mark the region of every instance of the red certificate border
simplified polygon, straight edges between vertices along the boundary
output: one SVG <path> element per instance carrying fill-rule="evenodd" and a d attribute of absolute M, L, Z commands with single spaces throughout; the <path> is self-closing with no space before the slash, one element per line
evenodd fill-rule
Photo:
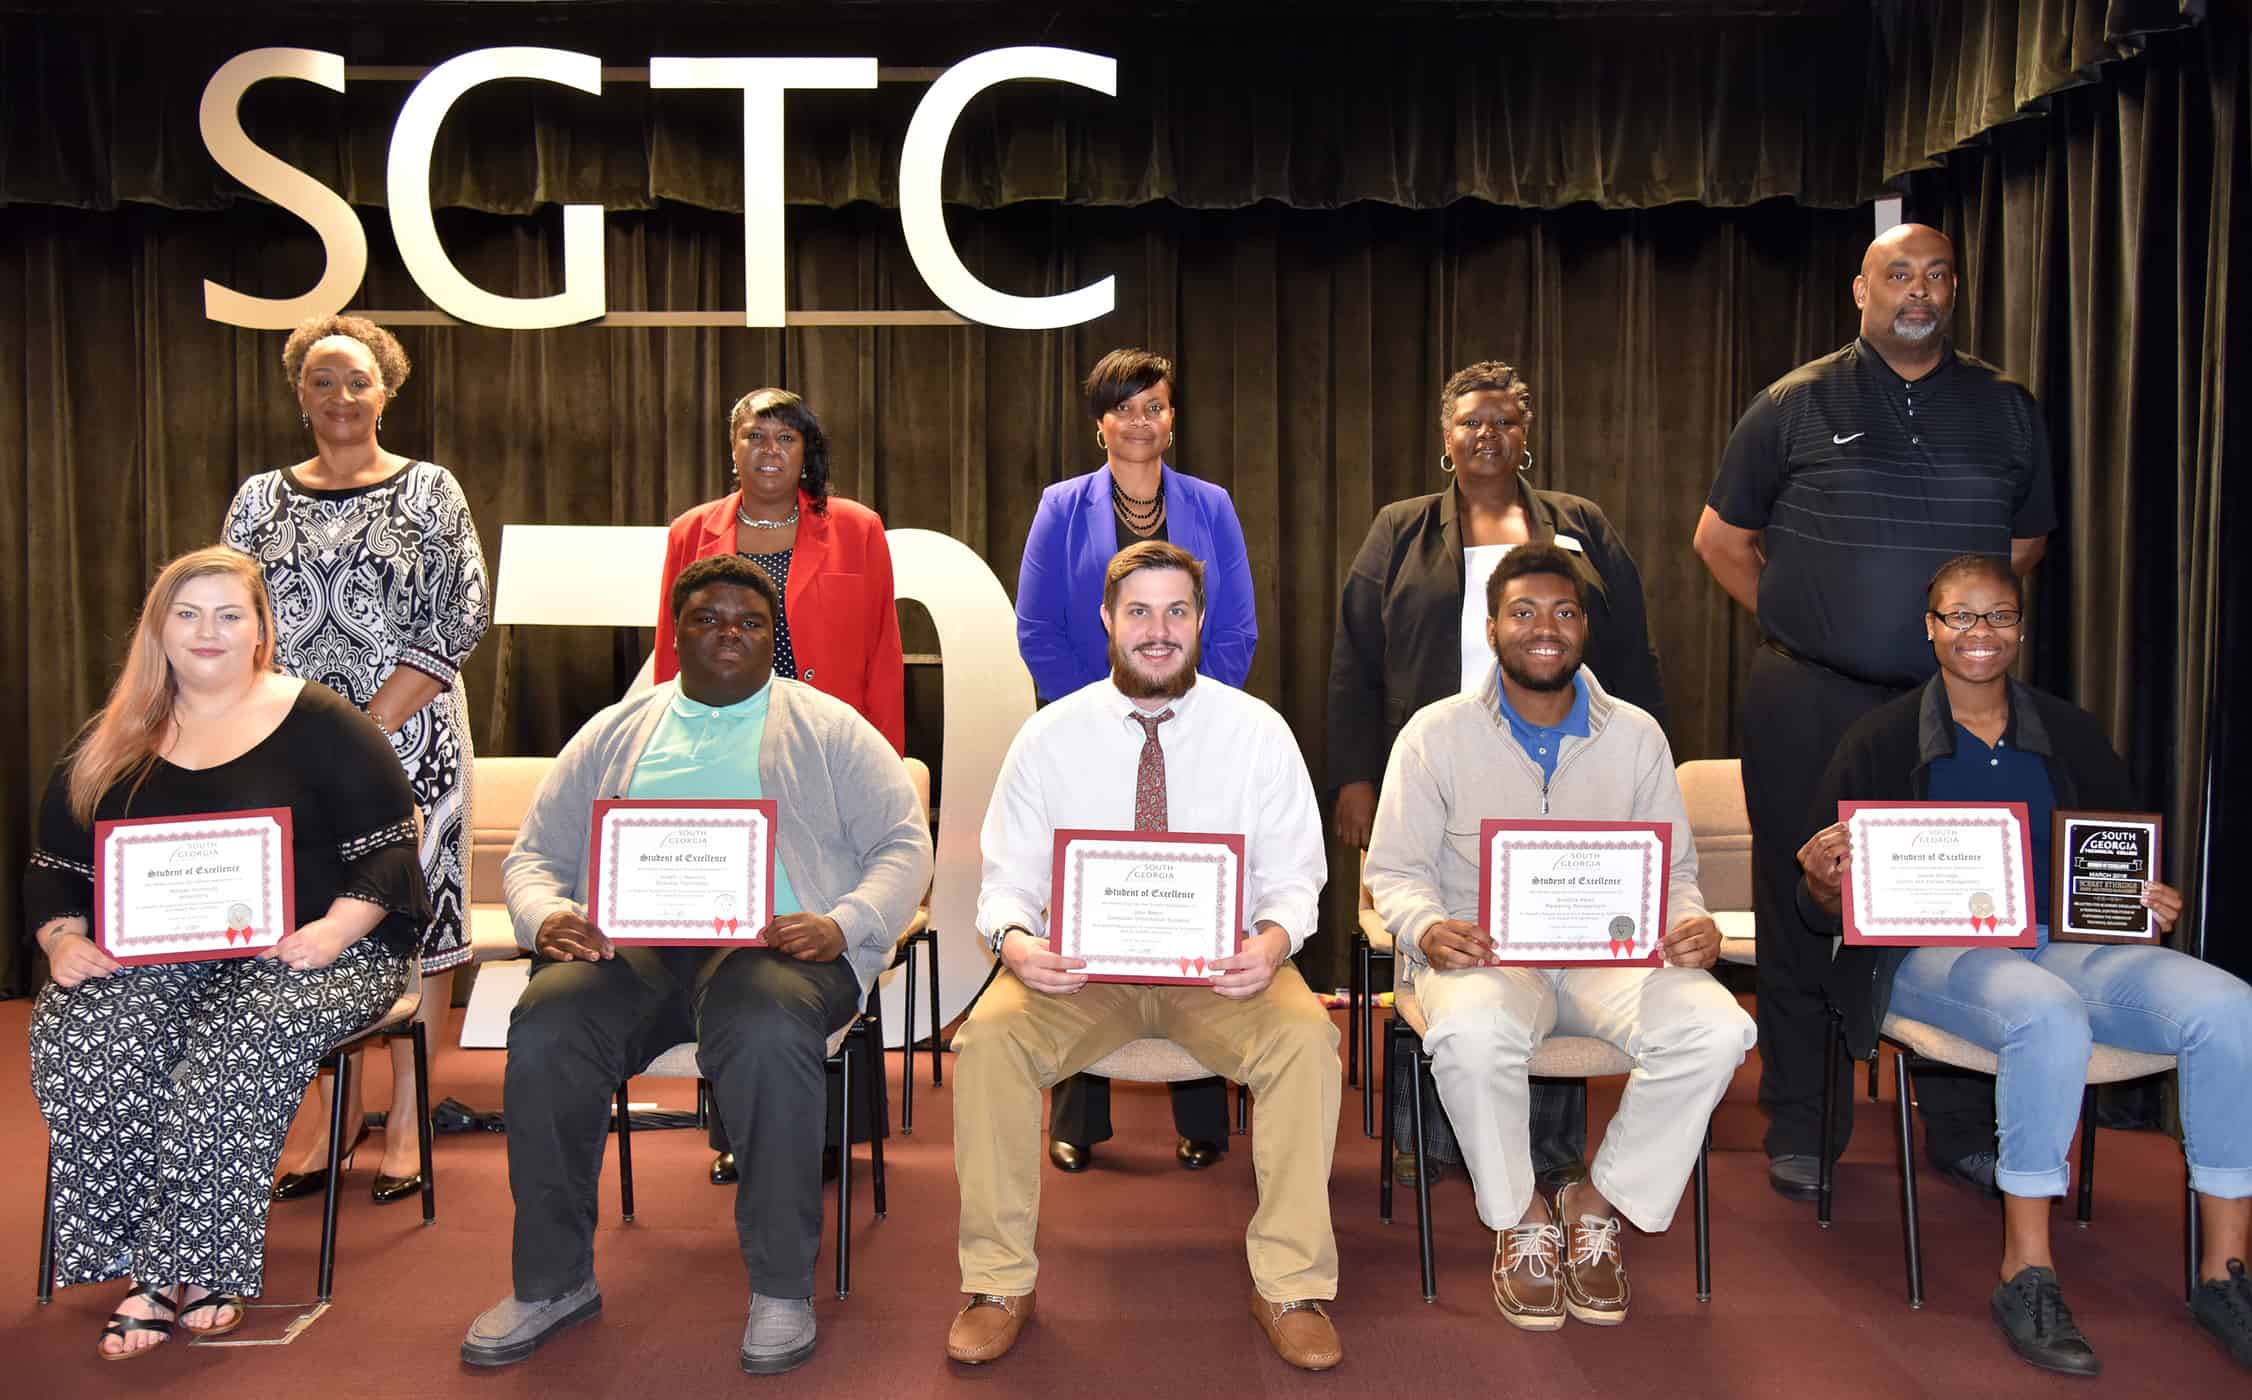
<path fill-rule="evenodd" d="M 2013 875 L 2005 869 L 2003 893 L 2017 901 L 2015 914 L 2006 905 L 2000 917 L 2005 921 L 2022 922 L 2022 931 L 2009 937 L 1947 931 L 1968 918 L 1940 920 L 1884 917 L 1867 922 L 1904 926 L 1908 930 L 1894 935 L 1865 928 L 1856 908 L 1862 898 L 1855 891 L 1866 884 L 1869 875 L 1857 862 L 1841 892 L 1844 944 L 1852 946 L 2033 948 L 2038 944 L 2031 872 L 2030 823 L 2027 806 L 2019 802 L 1914 802 L 1840 801 L 1838 818 L 1849 827 L 1855 815 L 1864 812 L 1927 813 L 1934 810 L 1987 811 L 2014 816 L 2020 835 L 2014 853 L 2018 868 Z M 1873 819 L 1885 826 L 1954 826 L 1961 822 L 1907 816 Z M 2005 866 L 2013 852 L 2005 843 Z M 1975 825 L 2001 825 L 1997 819 Z"/>
<path fill-rule="evenodd" d="M 95 944 L 121 965 L 136 966 L 175 962 L 232 959 L 255 956 L 296 928 L 294 897 L 294 830 L 292 814 L 289 808 L 272 807 L 168 816 L 97 821 L 95 828 Z M 118 954 L 109 944 L 109 914 L 112 907 L 112 878 L 122 881 L 123 873 L 108 862 L 109 837 L 116 831 L 145 826 L 176 826 L 192 823 L 219 823 L 269 817 L 278 823 L 281 898 L 280 929 L 271 939 L 234 948 L 146 954 Z M 121 844 L 139 844 L 161 840 L 176 841 L 197 837 L 169 836 L 120 837 Z M 224 934 L 222 929 L 169 937 L 202 938 Z M 208 833 L 217 836 L 252 834 L 249 828 Z M 261 870 L 260 887 L 264 890 L 272 871 Z"/>
<path fill-rule="evenodd" d="M 1066 887 L 1067 849 L 1073 841 L 1088 840 L 1151 846 L 1205 845 L 1224 847 L 1235 856 L 1235 874 L 1232 904 L 1235 914 L 1233 932 L 1215 928 L 1213 946 L 1223 956 L 1232 956 L 1243 945 L 1245 838 L 1241 834 L 1061 828 L 1054 833 L 1049 921 L 1055 951 L 1073 957 L 1064 946 L 1061 931 L 1072 924 L 1070 914 L 1053 906 Z M 1210 985 L 1212 977 L 1199 971 L 1178 975 L 1088 972 L 1089 981 L 1153 985 Z M 1152 856 L 1177 860 L 1174 854 L 1152 850 Z"/>
<path fill-rule="evenodd" d="M 1610 959 L 1513 957 L 1499 956 L 1501 942 L 1497 931 L 1487 930 L 1496 940 L 1497 956 L 1485 965 L 1575 968 L 1629 967 L 1659 967 L 1664 965 L 1663 941 L 1669 911 L 1672 832 L 1670 824 L 1659 822 L 1489 818 L 1481 821 L 1479 833 L 1479 862 L 1480 876 L 1478 910 L 1481 921 L 1491 906 L 1495 876 L 1491 858 L 1493 838 L 1506 832 L 1555 832 L 1586 836 L 1610 832 L 1630 832 L 1655 836 L 1659 847 L 1655 868 L 1645 858 L 1643 904 L 1647 903 L 1653 882 L 1656 886 L 1657 927 L 1649 954 L 1638 957 L 1614 956 Z M 1558 840 L 1522 844 L 1546 848 L 1620 848 L 1633 843 L 1592 840 Z"/>
<path fill-rule="evenodd" d="M 587 909 L 589 921 L 615 944 L 635 946 L 768 946 L 756 930 L 749 937 L 720 933 L 702 937 L 684 934 L 647 935 L 619 931 L 601 921 L 601 875 L 605 855 L 615 857 L 615 851 L 604 852 L 605 822 L 612 812 L 652 809 L 760 812 L 767 825 L 766 859 L 763 874 L 767 917 L 771 921 L 778 828 L 778 803 L 772 799 L 597 799 L 593 805 L 589 836 Z M 760 908 L 757 889 L 746 889 L 746 910 Z M 660 825 L 623 816 L 618 822 L 627 825 Z M 626 925 L 664 921 L 624 921 Z M 749 825 L 745 823 L 714 823 L 718 825 Z"/>

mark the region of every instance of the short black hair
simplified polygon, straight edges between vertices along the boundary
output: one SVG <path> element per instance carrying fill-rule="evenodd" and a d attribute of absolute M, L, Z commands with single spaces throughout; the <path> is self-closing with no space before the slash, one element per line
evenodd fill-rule
<path fill-rule="evenodd" d="M 813 410 L 801 396 L 785 389 L 769 387 L 751 391 L 736 401 L 730 411 L 728 429 L 729 445 L 746 417 L 768 417 L 796 431 L 805 443 L 800 485 L 810 499 L 815 515 L 826 515 L 831 471 L 829 442 Z"/>
<path fill-rule="evenodd" d="M 1119 348 L 1103 356 L 1092 369 L 1082 389 L 1088 417 L 1097 422 L 1121 403 L 1163 382 L 1171 392 L 1175 388 L 1173 363 L 1164 356 L 1139 348 Z"/>
<path fill-rule="evenodd" d="M 1524 424 L 1532 424 L 1534 415 L 1530 385 L 1515 368 L 1505 362 L 1492 360 L 1473 363 L 1458 370 L 1448 378 L 1441 391 L 1439 405 L 1439 425 L 1443 435 L 1451 426 L 1459 399 L 1465 394 L 1486 390 L 1496 390 L 1513 394 L 1522 409 Z"/>
<path fill-rule="evenodd" d="M 745 587 L 759 593 L 766 601 L 775 620 L 782 618 L 784 605 L 781 591 L 770 576 L 751 560 L 737 554 L 721 554 L 700 559 L 687 566 L 674 580 L 669 597 L 669 609 L 673 621 L 677 626 L 689 597 L 698 589 L 716 582 Z"/>
<path fill-rule="evenodd" d="M 2022 584 L 2006 559 L 1993 555 L 1968 553 L 1956 556 L 1943 563 L 1932 576 L 1927 586 L 1927 609 L 1935 610 L 1944 587 L 1960 579 L 1982 577 L 2008 587 L 2019 607 L 2023 607 Z"/>
<path fill-rule="evenodd" d="M 1586 612 L 1586 586 L 1569 553 L 1552 542 L 1536 542 L 1513 547 L 1501 560 L 1488 581 L 1486 591 L 1487 613 L 1489 618 L 1496 616 L 1506 583 L 1530 575 L 1555 575 L 1569 580 L 1584 616 Z"/>

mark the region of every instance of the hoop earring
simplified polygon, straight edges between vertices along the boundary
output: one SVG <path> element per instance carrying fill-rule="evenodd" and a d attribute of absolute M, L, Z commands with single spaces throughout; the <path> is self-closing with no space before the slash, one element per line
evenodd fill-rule
<path fill-rule="evenodd" d="M 1528 446 L 1517 469 L 1520 474 L 1528 475 L 1533 471 L 1534 463 L 1534 455 Z"/>
<path fill-rule="evenodd" d="M 1098 427 L 1095 431 L 1095 440 L 1099 448 L 1107 452 L 1108 448 L 1107 442 L 1101 429 Z"/>
<path fill-rule="evenodd" d="M 1439 462 L 1440 468 L 1443 473 L 1452 474 L 1456 469 L 1448 454 L 1442 453 Z"/>

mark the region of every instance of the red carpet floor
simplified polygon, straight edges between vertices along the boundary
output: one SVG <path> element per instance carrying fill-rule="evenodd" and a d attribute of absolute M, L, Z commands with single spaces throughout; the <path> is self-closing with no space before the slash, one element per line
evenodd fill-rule
<path fill-rule="evenodd" d="M 511 1212 L 502 1138 L 483 1134 L 438 1139 L 439 1220 L 425 1230 L 412 1203 L 376 1208 L 365 1194 L 376 1153 L 346 1179 L 335 1306 L 288 1346 L 215 1349 L 173 1344 L 124 1365 L 97 1361 L 94 1342 L 120 1286 L 73 1287 L 43 1310 L 32 1301 L 45 1136 L 27 1086 L 23 1046 L 28 1003 L 0 1002 L 0 1169 L 19 1185 L 0 1207 L 0 1355 L 9 1369 L 0 1394 L 27 1397 L 541 1397 L 854 1394 L 896 1400 L 935 1395 L 1332 1396 L 1707 1396 L 2246 1395 L 2252 1384 L 2189 1319 L 2180 1301 L 2180 1151 L 2158 1134 L 2103 1133 L 2094 1227 L 2077 1231 L 2061 1209 L 2055 1247 L 2070 1300 L 2107 1366 L 2094 1383 L 2048 1377 L 2015 1360 L 1985 1316 L 2000 1240 L 1997 1208 L 1951 1185 L 1926 1180 L 1923 1196 L 1928 1303 L 1919 1313 L 1904 1304 L 1890 1105 L 1863 1104 L 1832 1230 L 1766 1188 L 1752 1063 L 1743 1068 L 1715 1123 L 1712 1303 L 1695 1302 L 1688 1206 L 1666 1237 L 1627 1236 L 1635 1312 L 1624 1327 L 1522 1335 L 1498 1318 L 1485 1280 L 1493 1248 L 1459 1175 L 1434 1188 L 1440 1298 L 1429 1306 L 1418 1295 L 1412 1192 L 1399 1195 L 1394 1225 L 1376 1220 L 1376 1144 L 1360 1136 L 1358 1091 L 1347 1089 L 1332 1196 L 1345 1282 L 1333 1312 L 1347 1347 L 1344 1366 L 1320 1377 L 1293 1371 L 1271 1355 L 1249 1317 L 1242 1232 L 1255 1202 L 1248 1145 L 1199 1177 L 1178 1170 L 1163 1090 L 1120 1086 L 1117 1136 L 1083 1177 L 1045 1172 L 1040 1315 L 1010 1358 L 988 1369 L 952 1366 L 941 1349 L 956 1297 L 951 1101 L 923 1075 L 914 1135 L 889 1139 L 889 1218 L 873 1221 L 865 1169 L 858 1172 L 853 1294 L 835 1301 L 824 1251 L 818 1355 L 786 1378 L 746 1378 L 734 1362 L 747 1297 L 726 1193 L 703 1181 L 708 1154 L 697 1131 L 636 1132 L 638 1223 L 618 1223 L 614 1176 L 606 1176 L 596 1259 L 607 1311 L 521 1365 L 491 1373 L 460 1366 L 456 1348 L 470 1318 L 507 1291 Z M 278 1206 L 269 1245 L 268 1298 L 311 1298 L 320 1225 L 317 1200 Z M 435 1092 L 487 1109 L 500 1103 L 501 1054 L 455 1049 L 450 1033 L 434 1062 Z M 646 1080 L 634 1097 L 688 1108 L 689 1082 Z M 1593 1091 L 1597 1132 L 1616 1102 L 1617 1080 Z M 279 1331 L 279 1314 L 259 1314 L 241 1335 Z"/>

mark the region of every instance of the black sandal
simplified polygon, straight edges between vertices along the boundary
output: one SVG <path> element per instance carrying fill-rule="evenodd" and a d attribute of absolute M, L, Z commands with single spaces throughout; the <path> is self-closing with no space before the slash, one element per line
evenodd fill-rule
<path fill-rule="evenodd" d="M 173 1318 L 178 1316 L 178 1307 L 164 1290 L 144 1283 L 128 1292 L 127 1298 L 140 1298 L 165 1309 L 173 1317 L 162 1318 L 138 1318 L 120 1312 L 112 1314 L 102 1333 L 103 1338 L 115 1336 L 124 1341 L 131 1333 L 144 1331 L 160 1333 L 168 1339 L 174 1330 Z M 127 1360 L 157 1350 L 156 1346 L 110 1351 L 97 1342 L 98 1356 L 107 1361 Z"/>
<path fill-rule="evenodd" d="M 176 1314 L 180 1320 L 179 1325 L 194 1336 L 204 1338 L 223 1336 L 239 1328 L 247 1318 L 243 1299 L 235 1295 L 206 1291 L 203 1296 L 192 1300 L 183 1299 L 177 1306 Z M 207 1309 L 218 1311 L 229 1308 L 234 1310 L 234 1317 L 222 1324 L 198 1327 L 184 1321 L 188 1315 Z M 186 1287 L 202 1287 L 190 1284 Z"/>

